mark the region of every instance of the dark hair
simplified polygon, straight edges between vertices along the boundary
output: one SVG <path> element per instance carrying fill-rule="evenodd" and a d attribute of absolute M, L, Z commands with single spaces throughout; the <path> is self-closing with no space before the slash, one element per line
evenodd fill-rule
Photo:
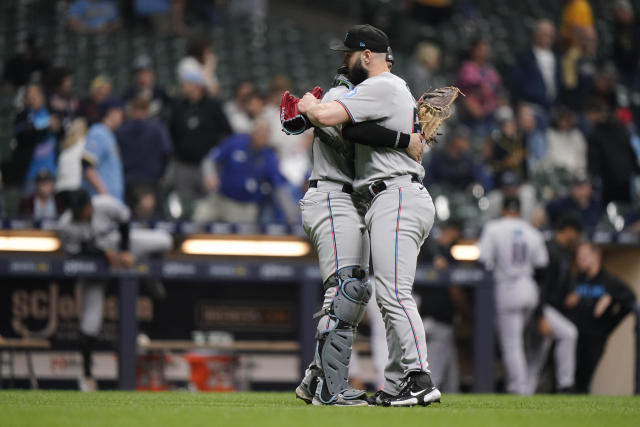
<path fill-rule="evenodd" d="M 50 91 L 54 91 L 58 89 L 66 78 L 73 75 L 73 72 L 71 68 L 64 66 L 59 66 L 52 69 L 49 74 L 48 81 L 48 87 Z"/>
<path fill-rule="evenodd" d="M 520 212 L 520 201 L 518 197 L 512 196 L 508 196 L 504 197 L 502 205 L 503 209 L 508 210 L 506 211 Z"/>
<path fill-rule="evenodd" d="M 207 49 L 212 49 L 212 44 L 207 38 L 203 37 L 199 37 L 193 39 L 189 41 L 186 52 L 187 56 L 191 56 L 197 60 L 202 64 L 204 64 L 204 56 Z"/>
<path fill-rule="evenodd" d="M 236 97 L 241 87 L 248 84 L 254 87 L 254 85 L 252 81 L 247 79 L 243 79 L 234 83 L 233 88 L 233 96 Z"/>
<path fill-rule="evenodd" d="M 584 227 L 583 223 L 581 219 L 575 215 L 566 215 L 559 218 L 555 223 L 555 230 L 557 231 L 569 229 L 569 228 L 574 230 L 579 233 L 583 231 Z"/>
<path fill-rule="evenodd" d="M 571 110 L 565 106 L 554 107 L 551 111 L 551 116 L 552 126 L 556 129 L 558 126 L 560 121 L 564 119 L 575 120 L 575 113 Z"/>
<path fill-rule="evenodd" d="M 460 232 L 464 229 L 464 225 L 462 221 L 454 218 L 451 218 L 442 224 L 440 227 L 442 230 L 447 229 L 454 229 Z"/>
<path fill-rule="evenodd" d="M 67 202 L 68 206 L 71 210 L 74 216 L 76 216 L 81 213 L 84 208 L 91 203 L 91 198 L 89 194 L 86 190 L 81 189 L 69 193 Z"/>

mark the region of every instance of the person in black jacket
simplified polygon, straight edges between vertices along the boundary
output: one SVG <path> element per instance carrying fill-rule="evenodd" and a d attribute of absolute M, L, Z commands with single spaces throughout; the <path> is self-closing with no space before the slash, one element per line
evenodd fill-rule
<path fill-rule="evenodd" d="M 538 333 L 542 340 L 535 340 L 530 356 L 529 381 L 532 394 L 536 391 L 539 373 L 543 367 L 552 344 L 555 342 L 554 356 L 556 377 L 556 391 L 563 393 L 573 391 L 575 380 L 576 358 L 576 348 L 578 337 L 577 327 L 563 314 L 565 297 L 571 292 L 572 279 L 571 272 L 572 257 L 583 227 L 578 216 L 564 216 L 557 221 L 554 236 L 546 244 L 549 257 L 549 264 L 539 273 L 537 281 L 540 287 L 540 301 L 536 312 Z"/>
<path fill-rule="evenodd" d="M 593 127 L 588 140 L 588 164 L 589 174 L 601 182 L 602 203 L 605 207 L 611 201 L 629 202 L 631 198 L 631 176 L 639 172 L 640 168 L 636 161 L 636 156 L 632 147 L 630 134 L 623 124 L 618 121 L 607 108 L 597 103 L 593 105 L 590 101 L 587 111 L 588 118 Z"/>
<path fill-rule="evenodd" d="M 565 303 L 569 318 L 577 325 L 579 332 L 577 351 L 576 391 L 583 393 L 588 393 L 593 375 L 604 350 L 609 336 L 627 314 L 631 312 L 635 305 L 635 297 L 633 293 L 621 280 L 604 270 L 602 266 L 602 253 L 600 248 L 591 242 L 584 242 L 578 246 L 576 262 L 578 273 L 576 278 L 574 291 L 567 296 Z"/>
<path fill-rule="evenodd" d="M 511 85 L 514 103 L 525 102 L 536 105 L 546 111 L 555 103 L 559 89 L 560 81 L 560 68 L 558 60 L 552 49 L 555 38 L 555 27 L 551 21 L 543 19 L 536 23 L 533 31 L 531 46 L 519 56 L 512 70 Z"/>
<path fill-rule="evenodd" d="M 182 200 L 191 200 L 204 194 L 202 183 L 201 164 L 210 150 L 232 132 L 219 100 L 208 96 L 205 87 L 205 81 L 200 70 L 194 69 L 183 72 L 180 76 L 182 97 L 178 100 L 174 106 L 170 123 L 170 132 L 174 145 L 175 161 L 174 165 L 175 181 L 175 188 Z"/>

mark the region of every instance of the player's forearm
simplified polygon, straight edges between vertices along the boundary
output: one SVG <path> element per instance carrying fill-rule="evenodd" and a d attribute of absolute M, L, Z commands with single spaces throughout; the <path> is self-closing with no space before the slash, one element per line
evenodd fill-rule
<path fill-rule="evenodd" d="M 85 167 L 84 171 L 84 175 L 87 180 L 96 191 L 97 193 L 102 194 L 108 194 L 106 187 L 103 182 L 97 171 L 94 167 L 90 166 L 89 167 Z"/>
<path fill-rule="evenodd" d="M 308 118 L 314 126 L 319 127 L 335 126 L 349 121 L 350 120 L 348 115 L 342 106 L 336 102 L 332 102 L 326 103 L 317 104 L 311 107 L 306 114 Z"/>

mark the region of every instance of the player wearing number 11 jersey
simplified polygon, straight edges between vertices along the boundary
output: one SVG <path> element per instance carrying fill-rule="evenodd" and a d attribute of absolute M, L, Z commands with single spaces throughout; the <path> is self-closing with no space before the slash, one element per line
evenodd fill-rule
<path fill-rule="evenodd" d="M 502 217 L 488 222 L 484 228 L 479 242 L 480 260 L 494 275 L 496 302 L 496 322 L 501 353 L 506 375 L 506 388 L 509 393 L 527 394 L 532 392 L 528 384 L 528 365 L 524 347 L 524 333 L 525 327 L 533 314 L 539 299 L 539 291 L 534 279 L 534 270 L 544 267 L 548 264 L 548 254 L 542 233 L 520 217 L 520 204 L 518 198 L 506 197 L 503 202 Z"/>

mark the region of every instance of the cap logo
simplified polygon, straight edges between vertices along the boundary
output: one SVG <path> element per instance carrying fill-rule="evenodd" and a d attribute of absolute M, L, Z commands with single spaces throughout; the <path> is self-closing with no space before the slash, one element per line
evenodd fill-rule
<path fill-rule="evenodd" d="M 366 46 L 364 42 L 360 42 L 359 45 L 361 47 L 365 47 Z"/>
<path fill-rule="evenodd" d="M 347 38 L 349 37 L 349 33 L 347 32 L 345 36 L 344 40 L 346 43 Z"/>

